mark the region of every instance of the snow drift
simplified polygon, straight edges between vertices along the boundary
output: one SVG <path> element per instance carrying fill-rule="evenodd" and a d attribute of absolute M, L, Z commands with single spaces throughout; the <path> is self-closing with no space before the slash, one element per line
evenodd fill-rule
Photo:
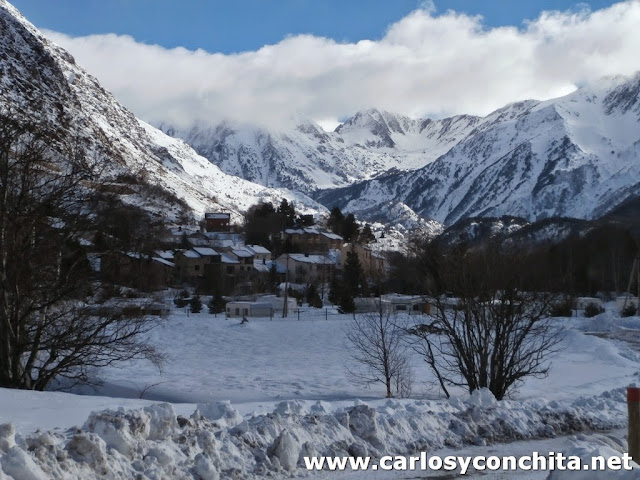
<path fill-rule="evenodd" d="M 304 473 L 303 458 L 312 455 L 347 456 L 405 454 L 466 445 L 482 445 L 519 439 L 549 437 L 568 432 L 617 428 L 626 422 L 625 389 L 616 389 L 595 397 L 581 398 L 572 403 L 540 400 L 498 402 L 488 390 L 478 391 L 466 398 L 453 398 L 448 401 L 406 401 L 390 400 L 375 408 L 358 400 L 351 406 L 331 411 L 328 403 L 319 402 L 283 401 L 269 414 L 241 416 L 229 402 L 200 405 L 189 418 L 177 415 L 170 403 L 156 404 L 139 409 L 93 412 L 82 427 L 61 431 L 37 432 L 26 436 L 16 435 L 14 428 L 6 424 L 0 427 L 0 479 L 29 480 L 57 479 L 176 478 L 214 479 L 223 478 L 256 478 Z"/>

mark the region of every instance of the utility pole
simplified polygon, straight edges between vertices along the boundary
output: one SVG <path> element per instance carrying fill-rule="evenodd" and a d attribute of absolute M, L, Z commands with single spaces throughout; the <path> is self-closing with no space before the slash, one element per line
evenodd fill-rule
<path fill-rule="evenodd" d="M 282 318 L 286 318 L 288 314 L 288 299 L 289 277 L 289 262 L 290 254 L 286 253 L 286 271 L 285 286 L 284 301 L 283 310 L 283 314 Z"/>
<path fill-rule="evenodd" d="M 636 260 L 637 282 L 637 292 L 636 311 L 636 315 L 640 315 L 640 257 L 637 257 Z"/>
<path fill-rule="evenodd" d="M 623 305 L 623 311 L 627 306 L 627 302 L 631 293 L 631 289 L 633 280 L 634 279 L 634 275 L 638 266 L 638 257 L 636 257 L 633 263 L 628 285 L 627 289 L 625 293 L 625 297 Z M 640 286 L 638 286 L 639 291 L 640 290 Z M 640 299 L 639 298 L 638 303 L 640 303 Z M 640 272 L 638 275 L 640 276 Z M 638 305 L 635 306 L 638 307 Z"/>

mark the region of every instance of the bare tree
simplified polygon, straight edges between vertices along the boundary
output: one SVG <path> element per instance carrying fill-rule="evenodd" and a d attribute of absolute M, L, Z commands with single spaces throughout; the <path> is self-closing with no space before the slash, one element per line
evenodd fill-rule
<path fill-rule="evenodd" d="M 347 371 L 359 381 L 366 384 L 381 383 L 385 385 L 387 398 L 398 396 L 405 397 L 411 394 L 411 372 L 406 353 L 407 347 L 403 340 L 405 330 L 397 325 L 395 316 L 384 311 L 380 303 L 376 312 L 355 315 L 345 331 L 345 336 L 348 342 L 351 363 L 347 366 Z"/>
<path fill-rule="evenodd" d="M 136 358 L 147 358 L 159 364 L 161 356 L 153 347 L 141 340 L 156 323 L 139 309 L 132 309 L 106 297 L 100 284 L 96 282 L 81 239 L 84 234 L 92 231 L 98 199 L 97 188 L 103 162 L 92 161 L 76 143 L 65 138 L 51 126 L 17 119 L 15 115 L 0 114 L 0 387 L 43 390 L 55 380 L 67 379 L 70 383 L 88 381 L 92 369 Z M 89 305 L 99 297 L 106 303 L 99 307 Z"/>
<path fill-rule="evenodd" d="M 549 311 L 557 296 L 548 293 L 522 291 L 517 287 L 521 272 L 516 257 L 487 252 L 452 254 L 441 263 L 439 275 L 447 289 L 455 294 L 455 301 L 448 301 L 439 295 L 431 298 L 434 309 L 430 321 L 419 323 L 408 330 L 416 340 L 413 344 L 415 350 L 421 354 L 435 375 L 444 393 L 449 396 L 447 386 L 465 386 L 469 392 L 486 387 L 500 400 L 526 377 L 545 377 L 550 368 L 549 357 L 558 349 L 561 338 L 560 330 L 549 321 Z"/>

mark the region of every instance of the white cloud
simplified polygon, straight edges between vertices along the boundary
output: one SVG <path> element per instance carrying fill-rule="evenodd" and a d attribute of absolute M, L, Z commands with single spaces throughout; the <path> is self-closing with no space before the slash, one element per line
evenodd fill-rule
<path fill-rule="evenodd" d="M 450 11 L 438 16 L 429 3 L 389 27 L 382 40 L 338 43 L 330 39 L 307 35 L 293 36 L 255 51 L 232 55 L 166 48 L 138 43 L 130 36 L 102 35 L 74 38 L 55 32 L 45 32 L 48 36 L 71 52 L 79 63 L 95 76 L 138 116 L 152 123 L 169 122 L 184 126 L 197 119 L 214 123 L 223 119 L 276 124 L 298 115 L 321 120 L 326 124 L 372 106 L 413 116 L 441 116 L 460 113 L 485 114 L 509 102 L 530 98 L 544 99 L 568 93 L 578 85 L 612 74 L 630 74 L 640 69 L 637 47 L 640 43 L 640 0 L 629 0 L 598 11 L 547 12 L 519 29 L 514 27 L 484 28 L 481 17 L 472 17 Z"/>

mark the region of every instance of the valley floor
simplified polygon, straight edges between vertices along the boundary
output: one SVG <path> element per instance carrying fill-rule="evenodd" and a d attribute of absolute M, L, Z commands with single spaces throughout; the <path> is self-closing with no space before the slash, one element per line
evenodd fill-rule
<path fill-rule="evenodd" d="M 310 474 L 295 464 L 301 454 L 334 449 L 336 456 L 349 450 L 374 455 L 407 454 L 407 444 L 417 451 L 516 455 L 534 450 L 589 452 L 585 444 L 614 453 L 625 446 L 595 434 L 579 439 L 566 435 L 577 430 L 614 431 L 613 438 L 624 437 L 626 429 L 625 387 L 640 378 L 640 355 L 636 341 L 640 336 L 640 317 L 619 318 L 610 305 L 607 312 L 591 319 L 573 318 L 554 319 L 564 329 L 562 349 L 553 359 L 549 377 L 529 380 L 509 399 L 499 403 L 485 392 L 472 396 L 455 390 L 456 399 L 444 400 L 421 358 L 411 357 L 415 385 L 411 399 L 385 401 L 382 387 L 358 385 L 345 371 L 349 358 L 343 332 L 349 325 L 351 317 L 328 310 L 305 309 L 286 318 L 250 319 L 248 323 L 206 313 L 192 314 L 177 309 L 153 333 L 152 340 L 169 355 L 161 373 L 142 362 L 103 371 L 104 385 L 95 391 L 57 392 L 30 392 L 0 389 L 0 424 L 13 423 L 16 434 L 0 433 L 0 458 L 5 475 L 28 472 L 32 478 L 97 478 L 100 468 L 91 466 L 102 458 L 112 479 L 138 470 L 149 478 L 160 478 L 169 471 L 202 478 L 223 478 L 233 471 L 242 478 L 266 475 L 287 476 L 293 474 L 318 478 L 440 478 L 396 472 Z M 99 454 L 87 454 L 72 443 L 79 434 Z M 135 416 L 146 426 L 145 433 L 126 430 Z M 152 433 L 165 420 L 167 442 Z M 545 478 L 546 472 L 521 473 L 517 478 Z M 187 448 L 176 439 L 192 435 L 196 444 Z M 190 419 L 187 425 L 174 425 L 176 414 Z M 53 432 L 46 442 L 36 430 Z M 480 474 L 484 478 L 511 478 L 515 475 L 501 476 Z M 32 466 L 20 452 L 30 451 Z M 216 431 L 209 445 L 202 438 Z M 66 460 L 55 460 L 64 451 Z M 90 413 L 111 410 L 111 414 Z M 165 456 L 152 452 L 163 449 Z"/>

